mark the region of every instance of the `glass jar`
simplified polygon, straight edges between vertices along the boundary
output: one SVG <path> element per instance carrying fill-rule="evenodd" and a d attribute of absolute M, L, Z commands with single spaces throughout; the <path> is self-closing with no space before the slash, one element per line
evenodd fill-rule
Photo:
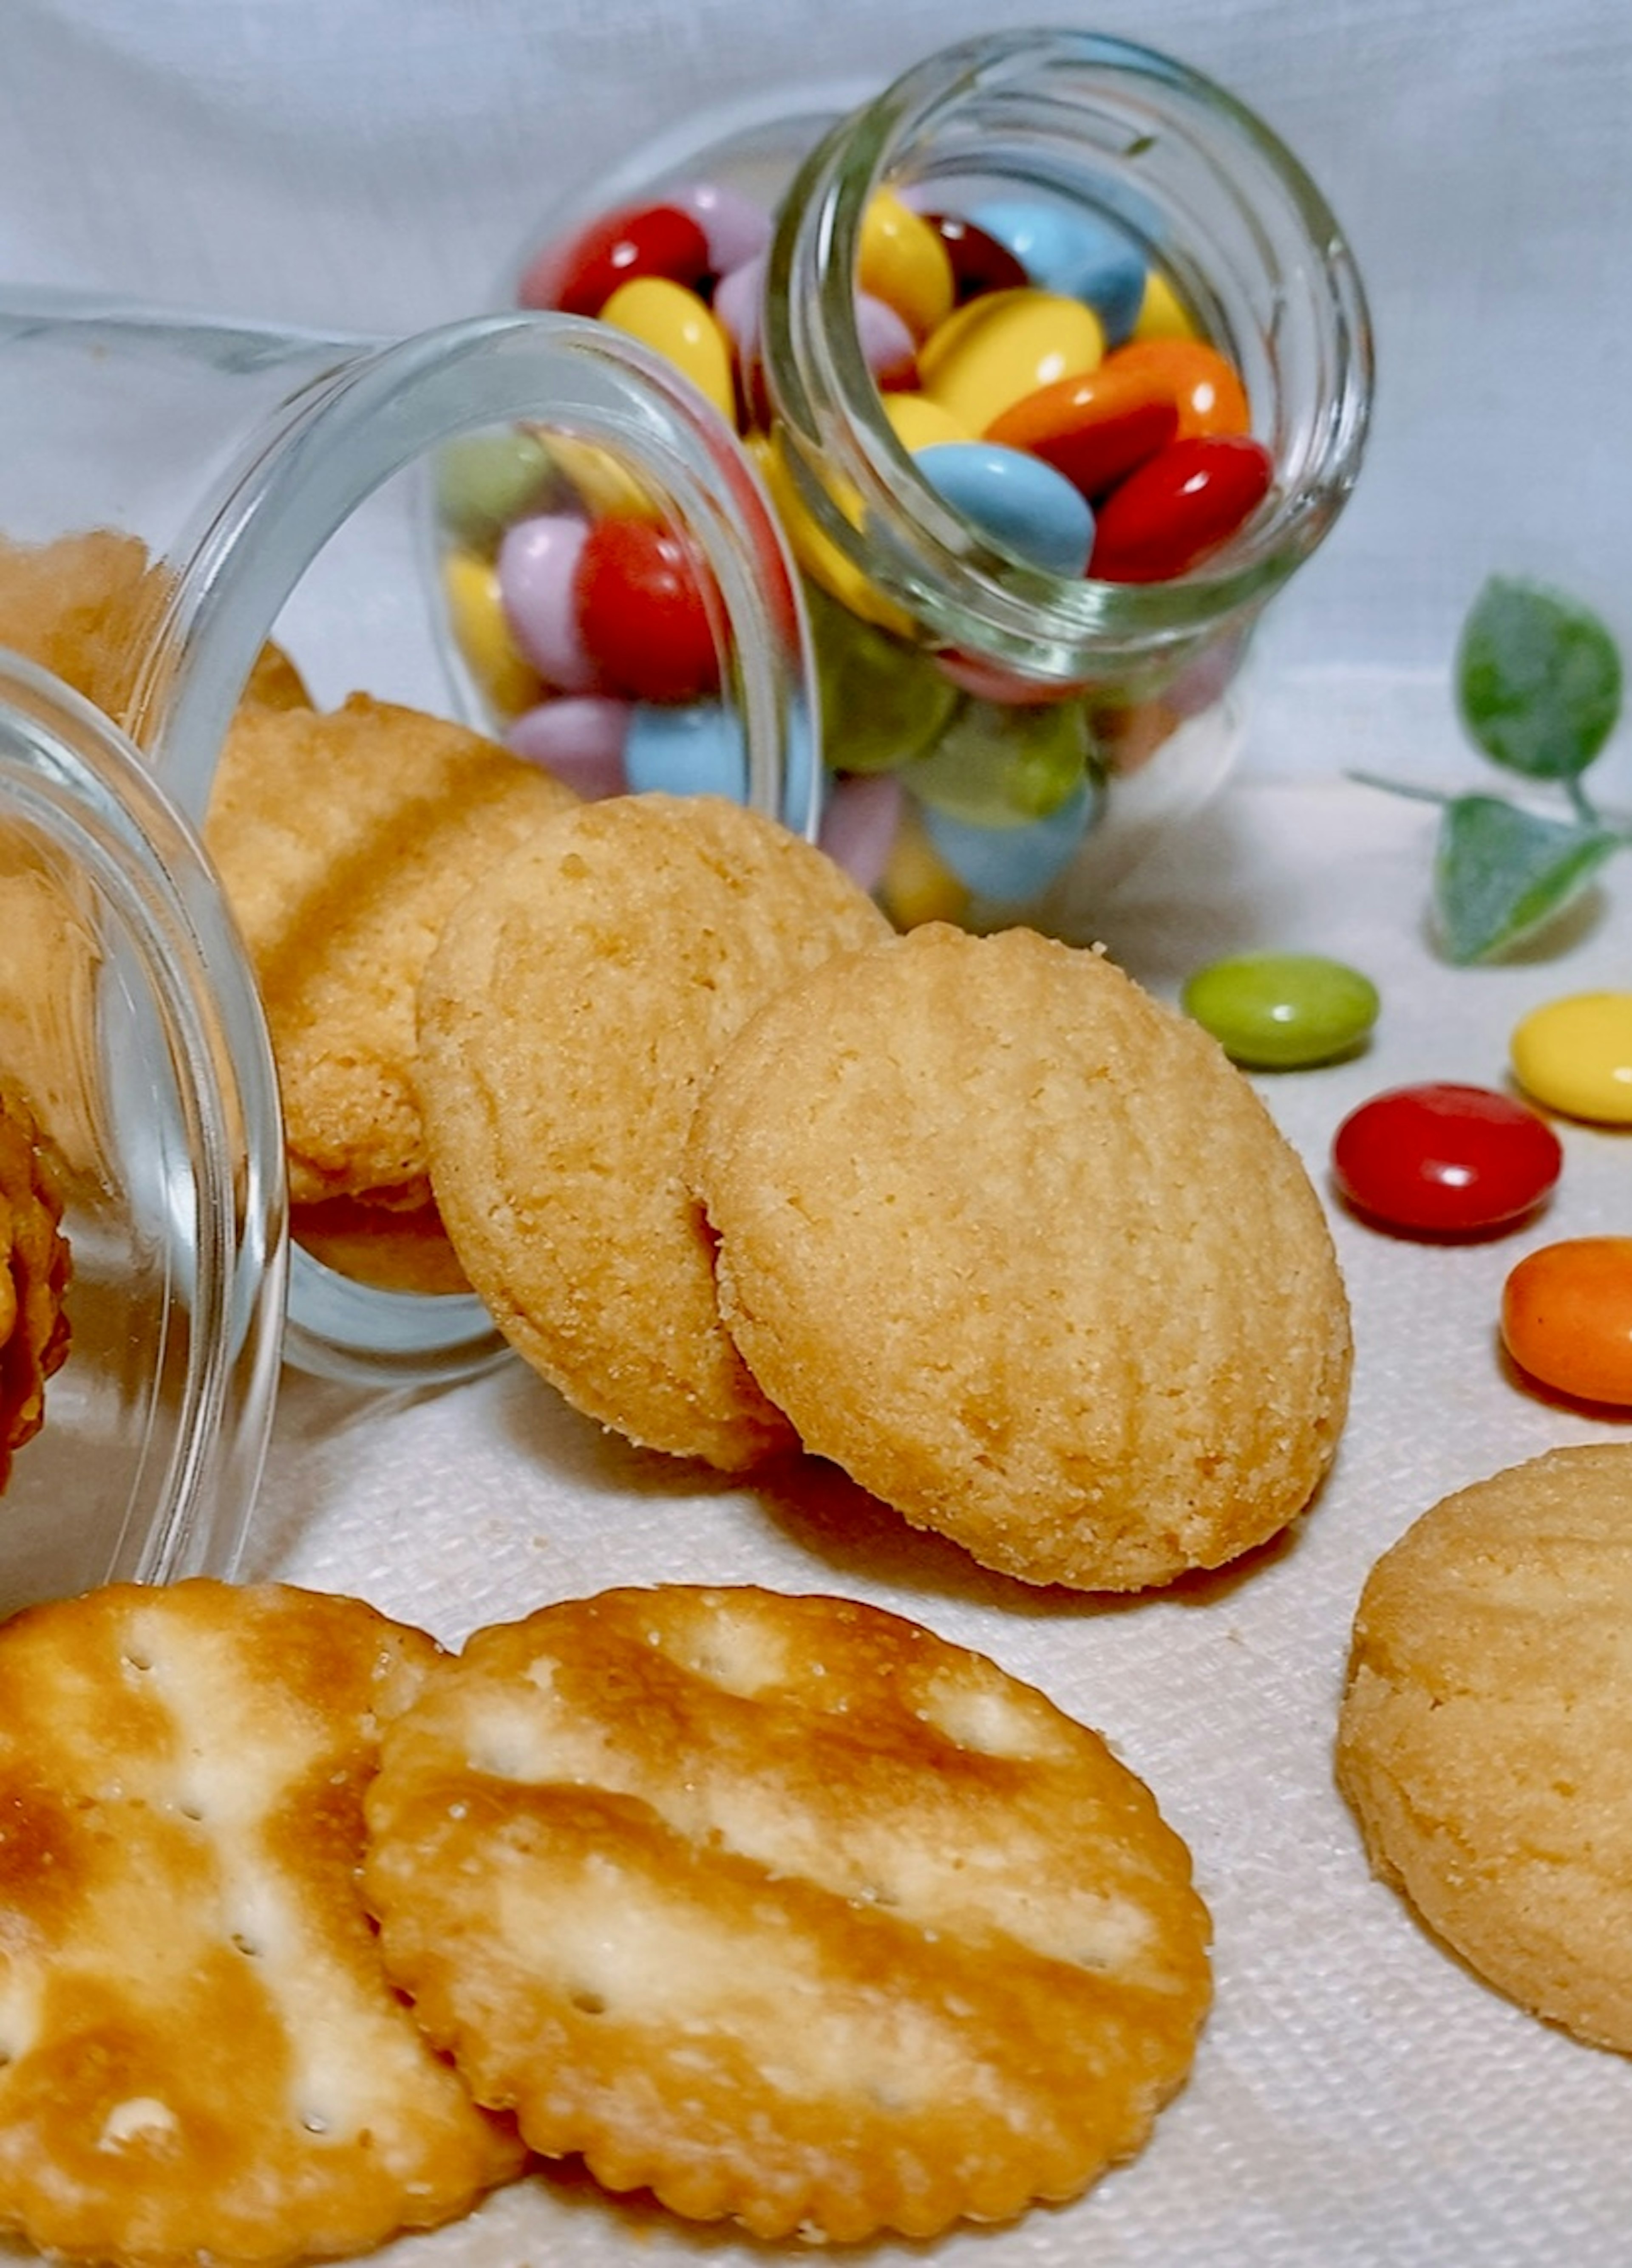
<path fill-rule="evenodd" d="M 0 1084 L 12 1125 L 35 1150 L 34 1189 L 21 1186 L 14 1142 L 0 1204 L 7 1243 L 37 1227 L 42 1189 L 59 1210 L 60 1259 L 41 1274 L 37 1244 L 20 1275 L 0 1251 L 7 1294 L 27 1285 L 33 1314 L 13 1310 L 0 1353 L 0 1440 L 27 1400 L 32 1421 L 8 1459 L 0 1505 L 0 1612 L 114 1579 L 151 1580 L 233 1571 L 256 1493 L 274 1403 L 285 1262 L 282 1136 L 270 1054 L 255 986 L 212 873 L 190 827 L 110 721 L 43 670 L 0 654 Z"/>
<path fill-rule="evenodd" d="M 303 335 L 154 311 L 0 291 L 0 421 L 10 444 L 0 477 L 0 535 L 26 546 L 90 529 L 122 530 L 161 565 L 125 631 L 122 666 L 91 690 L 145 756 L 152 787 L 185 824 L 203 826 L 222 744 L 266 640 L 289 653 L 321 708 L 357 691 L 447 714 L 483 709 L 429 579 L 432 484 L 456 444 L 518 445 L 558 488 L 565 475 L 618 483 L 626 503 L 682 533 L 705 571 L 717 695 L 735 792 L 805 833 L 816 824 L 809 655 L 791 564 L 774 515 L 734 438 L 654 355 L 588 322 L 536 314 L 479 319 L 396 342 Z M 289 1256 L 284 1355 L 307 1371 L 364 1382 L 410 1386 L 463 1376 L 506 1358 L 508 1348 L 473 1293 L 400 1288 L 304 1236 L 298 1219 Z"/>
<path fill-rule="evenodd" d="M 809 590 L 823 700 L 823 740 L 834 799 L 889 781 L 901 814 L 882 895 L 899 919 L 943 915 L 979 927 L 1022 917 L 1070 937 L 1092 935 L 1097 898 L 1177 815 L 1196 806 L 1224 777 L 1242 736 L 1244 665 L 1262 610 L 1328 533 L 1356 480 L 1370 410 L 1373 355 L 1362 286 L 1337 224 L 1302 166 L 1260 121 L 1222 89 L 1171 59 L 1122 40 L 1065 29 L 996 34 L 948 48 L 868 99 L 839 88 L 709 119 L 629 160 L 537 230 L 505 288 L 537 304 L 592 217 L 664 204 L 703 211 L 698 184 L 776 207 L 754 365 L 738 368 L 739 389 Z M 1014 200 L 1108 231 L 1158 283 L 1127 321 L 1210 342 L 1237 373 L 1271 475 L 1266 494 L 1217 548 L 1162 580 L 1114 579 L 1041 564 L 953 501 L 892 412 L 911 381 L 881 379 L 858 286 L 877 200 L 886 192 L 912 214 L 969 218 Z"/>

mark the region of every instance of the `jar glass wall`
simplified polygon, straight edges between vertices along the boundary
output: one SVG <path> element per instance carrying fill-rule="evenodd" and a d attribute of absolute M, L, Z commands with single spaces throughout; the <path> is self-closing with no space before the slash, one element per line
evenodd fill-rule
<path fill-rule="evenodd" d="M 538 247 L 571 242 L 592 213 L 663 204 L 700 210 L 699 182 L 763 199 L 776 209 L 751 367 L 738 369 L 743 420 L 762 429 L 771 483 L 810 586 L 829 770 L 840 794 L 859 777 L 893 784 L 908 831 L 928 836 L 930 887 L 903 889 L 899 914 L 949 913 L 978 926 L 1021 916 L 1071 935 L 1092 931 L 1096 895 L 1224 776 L 1243 728 L 1242 674 L 1259 615 L 1330 530 L 1358 475 L 1370 413 L 1373 357 L 1363 291 L 1338 225 L 1305 170 L 1260 121 L 1222 89 L 1170 59 L 1120 40 L 1063 30 L 977 39 L 942 52 L 868 99 L 845 90 L 711 121 L 632 160 L 538 230 L 510 288 L 533 295 L 550 268 Z M 963 318 L 993 314 L 1010 286 L 917 338 L 917 372 L 884 373 L 868 308 L 881 199 L 934 221 L 1001 223 L 1017 211 L 1112 236 L 1138 265 L 1147 294 L 1126 337 L 1104 314 L 1103 372 L 1128 345 L 1176 334 L 1217 350 L 1245 392 L 1244 440 L 1262 451 L 1268 485 L 1238 525 L 1191 564 L 1144 580 L 1120 571 L 1060 571 L 965 509 L 900 409 L 914 391 L 939 416 L 955 394 L 927 372 Z M 1101 534 L 1112 501 L 1095 497 Z"/>
<path fill-rule="evenodd" d="M 492 707 L 448 626 L 453 596 L 429 499 L 462 448 L 523 465 L 555 503 L 588 491 L 684 535 L 705 588 L 715 725 L 702 785 L 719 788 L 810 832 L 816 796 L 806 624 L 779 526 L 735 440 L 659 358 L 586 322 L 528 315 L 480 320 L 398 342 L 300 337 L 255 327 L 0 294 L 0 411 L 18 444 L 0 477 L 0 535 L 26 546 L 82 530 L 113 530 L 156 566 L 107 630 L 114 662 L 83 689 L 127 727 L 166 796 L 202 827 L 224 741 L 268 638 L 276 638 L 324 704 L 358 690 L 491 724 Z M 464 1289 L 404 1289 L 358 1255 L 357 1241 L 306 1236 L 302 1224 L 290 1268 L 285 1352 L 292 1362 L 326 1374 L 398 1385 L 457 1377 L 507 1356 L 480 1301 Z M 464 565 L 479 577 L 490 570 L 474 548 Z"/>

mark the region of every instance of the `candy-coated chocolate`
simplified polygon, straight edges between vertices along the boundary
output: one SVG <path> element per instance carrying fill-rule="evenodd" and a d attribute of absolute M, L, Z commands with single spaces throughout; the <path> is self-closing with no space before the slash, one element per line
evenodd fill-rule
<path fill-rule="evenodd" d="M 458 541 L 479 549 L 492 546 L 512 521 L 558 500 L 552 492 L 561 484 L 552 457 L 541 437 L 521 427 L 462 436 L 446 446 L 437 455 L 435 473 L 436 509 L 441 523 Z"/>
<path fill-rule="evenodd" d="M 624 792 L 624 752 L 630 715 L 629 703 L 617 698 L 594 696 L 562 696 L 541 703 L 516 718 L 505 734 L 506 744 L 518 755 L 543 766 L 584 798 L 593 799 Z"/>
<path fill-rule="evenodd" d="M 1136 340 L 1163 338 L 1187 338 L 1198 335 L 1195 323 L 1168 277 L 1154 267 L 1148 273 L 1145 289 L 1132 336 Z"/>
<path fill-rule="evenodd" d="M 454 551 L 442 563 L 443 589 L 454 641 L 481 691 L 502 716 L 514 715 L 536 702 L 543 688 L 538 674 L 517 648 L 503 608 L 498 570 L 491 562 L 468 552 Z"/>
<path fill-rule="evenodd" d="M 701 227 L 706 242 L 709 270 L 720 276 L 765 252 L 774 230 L 771 213 L 754 199 L 724 183 L 694 180 L 670 186 L 664 193 L 664 203 L 690 216 Z"/>
<path fill-rule="evenodd" d="M 974 895 L 999 904 L 1019 905 L 1035 897 L 1057 879 L 1075 853 L 1096 813 L 1098 792 L 1093 783 L 1084 780 L 1064 804 L 1046 817 L 1029 824 L 1008 827 L 972 826 L 926 806 L 922 820 L 929 843 L 942 861 Z"/>
<path fill-rule="evenodd" d="M 902 389 L 917 385 L 917 340 L 902 318 L 890 304 L 862 291 L 856 295 L 855 309 L 858 337 L 863 359 L 876 385 L 882 389 Z"/>
<path fill-rule="evenodd" d="M 1128 368 L 1111 355 L 1095 370 L 1060 380 L 1023 398 L 997 417 L 984 438 L 1034 453 L 1061 473 L 1088 498 L 1094 501 L 1178 436 L 1178 405 L 1153 376 Z"/>
<path fill-rule="evenodd" d="M 1513 1071 L 1522 1087 L 1537 1101 L 1569 1117 L 1611 1125 L 1632 1125 L 1632 991 L 1597 991 L 1562 997 L 1531 1011 L 1512 1032 L 1510 1045 Z"/>
<path fill-rule="evenodd" d="M 1097 367 L 1104 356 L 1104 333 L 1098 317 L 1080 300 L 1028 289 L 990 293 L 956 310 L 924 342 L 919 354 L 919 379 L 925 390 L 975 432 L 985 432 L 1008 408 L 1039 388 Z"/>
<path fill-rule="evenodd" d="M 898 929 L 908 930 L 929 921 L 962 922 L 968 909 L 971 892 L 934 850 L 925 831 L 923 820 L 908 802 L 879 887 L 880 902 Z"/>
<path fill-rule="evenodd" d="M 1129 337 L 1142 305 L 1148 266 L 1137 245 L 1118 224 L 1083 207 L 1062 202 L 1006 197 L 982 202 L 971 215 L 975 224 L 1016 258 L 1035 287 L 1082 299 L 1099 314 L 1108 343 Z"/>
<path fill-rule="evenodd" d="M 880 190 L 869 201 L 862 223 L 856 275 L 857 289 L 885 302 L 896 311 L 917 341 L 923 339 L 942 321 L 954 306 L 953 269 L 947 248 L 934 228 L 890 191 Z"/>
<path fill-rule="evenodd" d="M 654 703 L 697 700 L 719 690 L 720 673 L 715 627 L 721 608 L 706 566 L 693 545 L 676 532 L 641 521 L 607 519 L 593 523 L 580 554 L 572 586 L 578 632 L 598 682 L 627 699 Z"/>
<path fill-rule="evenodd" d="M 697 293 L 665 276 L 641 276 L 617 289 L 600 309 L 600 320 L 663 355 L 731 423 L 735 422 L 735 389 L 730 348 L 722 328 Z"/>
<path fill-rule="evenodd" d="M 818 586 L 810 593 L 809 608 L 829 761 L 848 773 L 876 773 L 905 764 L 923 755 L 944 729 L 956 703 L 956 695 L 929 659 L 835 602 Z"/>
<path fill-rule="evenodd" d="M 503 538 L 498 558 L 498 583 L 505 616 L 518 647 L 550 688 L 580 693 L 595 688 L 595 670 L 580 636 L 573 589 L 579 562 L 589 533 L 589 523 L 579 516 L 556 513 L 535 516 L 516 523 Z"/>
<path fill-rule="evenodd" d="M 993 291 L 1023 288 L 1030 281 L 1023 266 L 1007 247 L 963 216 L 935 211 L 922 216 L 940 237 L 948 253 L 953 276 L 955 306 Z"/>
<path fill-rule="evenodd" d="M 635 278 L 659 277 L 692 287 L 710 272 L 708 239 L 696 217 L 667 203 L 618 210 L 591 223 L 565 245 L 547 247 L 527 269 L 517 296 L 522 306 L 556 309 L 582 316 L 596 316 L 619 286 Z"/>
<path fill-rule="evenodd" d="M 631 710 L 624 754 L 625 777 L 630 792 L 661 792 L 675 794 L 713 794 L 742 803 L 748 793 L 747 753 L 742 719 L 735 710 L 714 702 L 695 702 L 679 707 L 639 703 Z"/>
<path fill-rule="evenodd" d="M 1340 1194 L 1359 1211 L 1396 1231 L 1430 1236 L 1473 1236 L 1511 1224 L 1532 1213 L 1555 1185 L 1562 1166 L 1562 1149 L 1551 1129 L 1538 1116 L 1509 1096 L 1475 1086 L 1441 1082 L 1391 1089 L 1363 1103 L 1343 1120 L 1333 1141 L 1333 1177 Z"/>
<path fill-rule="evenodd" d="M 911 618 L 875 588 L 861 571 L 806 507 L 778 438 L 750 437 L 750 451 L 760 470 L 794 556 L 806 575 L 862 620 L 903 635 L 911 633 Z M 860 519 L 861 505 L 853 491 L 834 480 L 835 501 L 853 526 Z"/>
<path fill-rule="evenodd" d="M 880 888 L 889 867 L 891 852 L 901 824 L 905 798 L 898 777 L 889 772 L 839 777 L 829 792 L 819 832 L 820 847 L 868 892 Z"/>
<path fill-rule="evenodd" d="M 971 828 L 1013 829 L 1047 818 L 1069 803 L 1083 784 L 1091 746 L 1085 706 L 1076 700 L 1041 706 L 999 706 L 971 701 L 951 719 L 930 749 L 909 767 L 905 780 L 914 798 L 927 809 Z M 971 880 L 962 861 L 952 862 Z"/>
<path fill-rule="evenodd" d="M 1191 975 L 1181 992 L 1182 1008 L 1216 1039 L 1235 1063 L 1254 1070 L 1301 1068 L 1331 1062 L 1354 1051 L 1372 1030 L 1380 1007 L 1376 986 L 1362 973 L 1326 956 L 1310 953 L 1262 952 L 1220 960 Z"/>
<path fill-rule="evenodd" d="M 882 396 L 883 410 L 902 446 L 911 453 L 941 443 L 972 440 L 976 438 L 949 409 L 922 393 L 886 391 Z"/>
<path fill-rule="evenodd" d="M 1137 468 L 1104 497 L 1098 507 L 1096 543 L 1089 571 L 1095 578 L 1127 582 L 1154 582 L 1178 576 L 1206 558 L 1244 524 L 1268 491 L 1274 467 L 1266 449 L 1251 436 L 1207 436 L 1176 440 Z"/>
<path fill-rule="evenodd" d="M 1601 1235 L 1562 1241 L 1530 1253 L 1510 1272 L 1503 1291 L 1500 1325 L 1503 1344 L 1518 1367 L 1546 1386 L 1577 1400 L 1619 1408 L 1632 1408 L 1632 1235 Z"/>
<path fill-rule="evenodd" d="M 1062 577 L 1077 578 L 1085 571 L 1095 537 L 1092 510 L 1072 483 L 1038 457 L 989 441 L 934 444 L 918 452 L 914 463 L 926 481 L 965 519 L 997 545 L 1043 571 Z"/>
<path fill-rule="evenodd" d="M 565 433 L 551 432 L 548 438 L 551 456 L 586 513 L 662 519 L 666 513 L 639 475 L 622 457 L 599 444 Z"/>
<path fill-rule="evenodd" d="M 1178 416 L 1178 438 L 1185 438 L 1203 435 L 1242 435 L 1251 431 L 1250 408 L 1244 386 L 1234 366 L 1213 346 L 1193 336 L 1133 340 L 1105 358 L 1123 375 L 1144 380 L 1153 390 L 1166 394 L 1174 401 Z"/>

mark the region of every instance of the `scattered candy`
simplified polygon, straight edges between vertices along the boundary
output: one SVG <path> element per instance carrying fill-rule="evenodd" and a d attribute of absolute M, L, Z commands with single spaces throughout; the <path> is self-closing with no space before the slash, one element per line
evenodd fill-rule
<path fill-rule="evenodd" d="M 1427 1236 L 1470 1236 L 1503 1227 L 1531 1214 L 1554 1188 L 1562 1164 L 1558 1138 L 1537 1115 L 1504 1094 L 1471 1085 L 1430 1083 L 1386 1091 L 1351 1112 L 1338 1128 L 1331 1151 L 1333 1178 L 1340 1194 L 1358 1211 L 1391 1229 Z"/>
<path fill-rule="evenodd" d="M 1181 1004 L 1186 1012 L 1217 1039 L 1234 1062 L 1253 1069 L 1301 1068 L 1327 1063 L 1353 1052 L 1372 1030 L 1379 1010 L 1378 996 L 1371 980 L 1345 964 L 1318 954 L 1266 952 L 1220 961 L 1193 975 L 1183 988 Z"/>
<path fill-rule="evenodd" d="M 1527 1254 L 1508 1275 L 1502 1296 L 1500 1327 L 1504 1346 L 1518 1368 L 1547 1387 L 1577 1400 L 1619 1408 L 1632 1408 L 1632 1236 L 1603 1236 L 1566 1240 Z"/>
<path fill-rule="evenodd" d="M 1512 1067 L 1518 1083 L 1533 1100 L 1571 1118 L 1606 1124 L 1632 1124 L 1632 992 L 1602 991 L 1564 997 L 1538 1007 L 1525 1017 L 1512 1033 L 1510 1044 Z"/>

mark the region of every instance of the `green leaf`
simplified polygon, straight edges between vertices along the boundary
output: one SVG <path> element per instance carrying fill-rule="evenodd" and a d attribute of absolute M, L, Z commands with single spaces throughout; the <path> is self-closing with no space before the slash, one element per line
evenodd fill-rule
<path fill-rule="evenodd" d="M 1445 806 L 1436 847 L 1434 896 L 1447 954 L 1458 966 L 1487 960 L 1525 938 L 1577 897 L 1623 839 L 1612 830 L 1587 824 L 1539 818 L 1493 796 L 1469 795 L 1454 798 Z"/>
<path fill-rule="evenodd" d="M 1571 599 L 1525 580 L 1495 578 L 1487 582 L 1465 622 L 1457 659 L 1457 693 L 1463 719 L 1474 741 L 1493 762 L 1528 777 L 1572 781 L 1594 760 L 1618 720 L 1622 694 L 1622 666 L 1614 639 L 1596 615 Z"/>

